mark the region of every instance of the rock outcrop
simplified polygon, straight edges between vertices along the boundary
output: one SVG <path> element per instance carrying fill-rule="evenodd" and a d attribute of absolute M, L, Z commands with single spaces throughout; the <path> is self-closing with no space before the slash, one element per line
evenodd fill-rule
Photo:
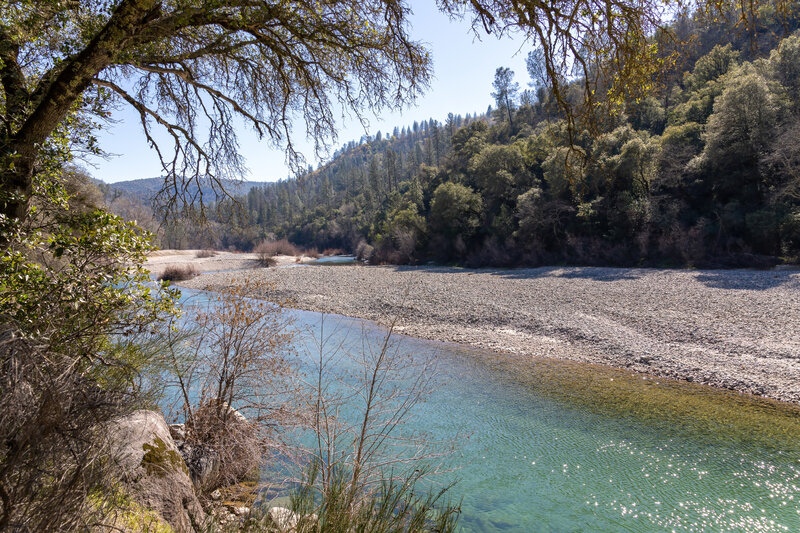
<path fill-rule="evenodd" d="M 161 414 L 153 411 L 139 410 L 114 422 L 109 433 L 112 445 L 112 453 L 123 486 L 128 495 L 139 504 L 156 512 L 179 533 L 201 530 L 205 526 L 206 516 L 198 499 L 187 467 L 171 435 L 169 427 Z"/>

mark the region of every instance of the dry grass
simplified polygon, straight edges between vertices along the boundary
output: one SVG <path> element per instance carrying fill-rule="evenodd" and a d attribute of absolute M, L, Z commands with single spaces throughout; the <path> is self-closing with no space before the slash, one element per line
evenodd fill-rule
<path fill-rule="evenodd" d="M 158 277 L 159 280 L 174 281 L 184 281 L 196 277 L 199 273 L 194 265 L 188 264 L 181 265 L 168 265 Z"/>

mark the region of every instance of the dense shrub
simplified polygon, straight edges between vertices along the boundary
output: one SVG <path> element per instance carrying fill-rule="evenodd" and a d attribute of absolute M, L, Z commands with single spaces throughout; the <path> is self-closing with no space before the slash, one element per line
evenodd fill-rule
<path fill-rule="evenodd" d="M 213 257 L 217 255 L 217 251 L 210 249 L 202 249 L 204 250 L 199 250 L 195 255 L 196 258 L 208 258 Z"/>
<path fill-rule="evenodd" d="M 374 252 L 374 248 L 369 244 L 363 240 L 358 243 L 355 253 L 357 259 L 363 261 L 370 261 L 372 257 Z"/>

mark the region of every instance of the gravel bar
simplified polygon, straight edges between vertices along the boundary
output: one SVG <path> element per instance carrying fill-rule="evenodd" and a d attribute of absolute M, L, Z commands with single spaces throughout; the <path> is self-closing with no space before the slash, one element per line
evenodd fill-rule
<path fill-rule="evenodd" d="M 233 273 L 208 273 L 182 284 L 187 287 L 215 290 L 227 286 L 243 276 L 275 283 L 275 290 L 254 296 L 275 300 L 289 298 L 297 308 L 361 318 L 385 324 L 399 314 L 398 330 L 405 334 L 433 340 L 461 343 L 481 348 L 514 353 L 521 357 L 550 357 L 604 364 L 644 373 L 703 383 L 800 404 L 800 272 L 789 270 L 689 270 L 552 267 L 529 269 L 467 269 L 443 267 L 383 267 L 354 265 L 259 269 Z"/>

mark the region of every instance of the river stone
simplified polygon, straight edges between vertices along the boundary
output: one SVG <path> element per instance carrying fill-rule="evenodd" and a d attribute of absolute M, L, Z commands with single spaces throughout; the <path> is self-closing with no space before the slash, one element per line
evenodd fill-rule
<path fill-rule="evenodd" d="M 299 517 L 289 509 L 282 507 L 271 507 L 268 511 L 267 515 L 271 524 L 283 533 L 287 533 L 295 531 L 299 521 Z"/>
<path fill-rule="evenodd" d="M 270 524 L 282 533 L 294 533 L 302 521 L 304 526 L 315 524 L 319 519 L 316 513 L 301 516 L 284 507 L 274 506 L 268 510 L 267 515 Z"/>
<path fill-rule="evenodd" d="M 170 433 L 173 438 L 177 443 L 185 440 L 185 428 L 184 424 L 170 424 L 169 427 Z"/>
<path fill-rule="evenodd" d="M 157 513 L 178 533 L 188 533 L 204 528 L 206 517 L 196 494 L 186 466 L 170 433 L 170 429 L 160 413 L 146 410 L 138 410 L 113 422 L 109 434 L 116 469 L 127 494 L 136 502 Z"/>

